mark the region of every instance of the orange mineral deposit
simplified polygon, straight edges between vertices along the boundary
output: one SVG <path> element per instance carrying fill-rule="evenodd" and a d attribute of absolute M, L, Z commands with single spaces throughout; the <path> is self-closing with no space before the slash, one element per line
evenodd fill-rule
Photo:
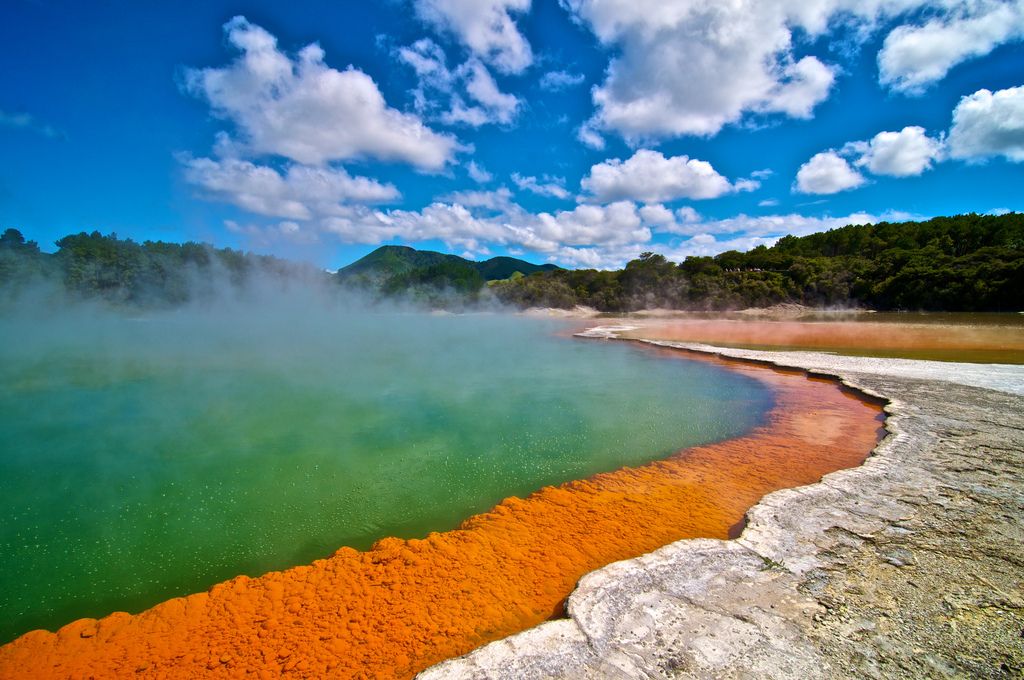
<path fill-rule="evenodd" d="M 608 563 L 639 555 L 685 537 L 727 538 L 749 507 L 770 491 L 816 482 L 825 473 L 859 464 L 878 441 L 880 408 L 838 388 L 834 382 L 747 364 L 729 363 L 729 367 L 758 379 L 773 390 L 775 401 L 764 423 L 743 437 L 681 451 L 665 460 L 542 489 L 526 498 L 508 498 L 486 513 L 469 518 L 458 529 L 417 540 L 383 539 L 365 553 L 343 547 L 328 559 L 255 578 L 240 576 L 202 593 L 170 600 L 134 616 L 118 612 L 100 620 L 80 619 L 53 633 L 35 630 L 0 648 L 0 678 L 97 678 L 278 677 L 407 678 L 430 665 L 560 615 L 564 601 L 582 575 Z M 663 351 L 670 360 L 681 354 Z"/>

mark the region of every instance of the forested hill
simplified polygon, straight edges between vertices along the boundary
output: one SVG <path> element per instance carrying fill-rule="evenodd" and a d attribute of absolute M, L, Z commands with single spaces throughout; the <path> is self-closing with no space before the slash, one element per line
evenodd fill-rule
<path fill-rule="evenodd" d="M 407 276 L 416 270 L 430 269 L 455 271 L 460 268 L 468 268 L 478 273 L 483 280 L 487 281 L 510 278 L 515 272 L 526 275 L 541 271 L 552 271 L 560 269 L 557 265 L 550 264 L 538 265 L 522 260 L 509 257 L 495 257 L 482 262 L 473 261 L 454 255 L 431 251 L 424 251 L 405 246 L 386 245 L 379 248 L 353 263 L 337 271 L 338 276 L 341 281 L 363 280 L 368 282 L 381 283 L 394 276 Z"/>
<path fill-rule="evenodd" d="M 863 307 L 888 310 L 1017 311 L 1024 309 L 1024 214 L 1013 213 L 1001 216 L 971 214 L 914 222 L 851 226 L 801 237 L 785 236 L 771 248 L 760 246 L 748 252 L 729 251 L 713 257 L 690 257 L 677 265 L 656 254 L 647 253 L 618 271 L 575 270 L 540 274 L 494 285 L 494 293 L 505 302 L 521 306 L 569 307 L 580 304 L 608 311 L 624 311 L 658 307 L 701 310 L 726 310 L 794 302 L 816 307 Z"/>
<path fill-rule="evenodd" d="M 12 228 L 0 235 L 0 301 L 41 281 L 78 297 L 103 299 L 120 305 L 167 306 L 222 293 L 225 288 L 244 288 L 259 283 L 273 287 L 295 284 L 354 290 L 371 299 L 399 299 L 432 307 L 462 307 L 498 302 L 519 307 L 542 306 L 569 308 L 581 304 L 612 312 L 657 308 L 725 310 L 795 302 L 814 307 L 862 307 L 885 310 L 1024 311 L 1024 215 L 1013 213 L 1001 216 L 964 215 L 918 222 L 849 226 L 803 237 L 785 236 L 770 248 L 761 246 L 747 252 L 730 251 L 711 257 L 690 257 L 677 265 L 658 254 L 646 253 L 617 271 L 566 270 L 504 257 L 476 263 L 461 257 L 388 245 L 332 275 L 308 265 L 195 243 L 135 242 L 93 232 L 68 236 L 57 241 L 58 252 L 47 254 Z"/>
<path fill-rule="evenodd" d="M 61 292 L 74 299 L 100 299 L 114 304 L 144 307 L 169 307 L 196 300 L 218 298 L 246 289 L 256 293 L 261 285 L 279 286 L 285 282 L 301 286 L 330 281 L 330 275 L 309 265 L 193 242 L 181 244 L 156 241 L 136 242 L 97 232 L 68 235 L 56 241 L 57 251 L 53 254 L 42 252 L 36 242 L 27 240 L 16 229 L 7 229 L 0 237 L 0 303 L 28 290 L 40 290 L 46 293 Z"/>

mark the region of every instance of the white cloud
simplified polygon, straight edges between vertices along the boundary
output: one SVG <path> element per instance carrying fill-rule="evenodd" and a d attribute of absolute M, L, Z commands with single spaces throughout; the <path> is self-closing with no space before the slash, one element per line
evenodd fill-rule
<path fill-rule="evenodd" d="M 677 209 L 676 214 L 680 222 L 685 223 L 691 223 L 700 221 L 701 217 L 696 210 L 689 206 L 685 206 Z"/>
<path fill-rule="evenodd" d="M 897 132 L 882 131 L 868 142 L 856 142 L 847 146 L 850 150 L 861 155 L 854 163 L 859 167 L 864 167 L 874 174 L 901 177 L 919 175 L 931 168 L 933 163 L 943 158 L 944 146 L 942 140 L 929 137 L 923 128 L 916 126 L 908 126 Z"/>
<path fill-rule="evenodd" d="M 506 187 L 499 187 L 498 189 L 487 191 L 457 191 L 441 198 L 439 202 L 458 204 L 471 209 L 483 209 L 505 213 L 516 210 L 511 200 L 512 192 Z"/>
<path fill-rule="evenodd" d="M 562 199 L 567 199 L 570 195 L 568 191 L 564 188 L 565 180 L 563 178 L 546 175 L 540 180 L 533 176 L 523 176 L 518 173 L 512 173 L 511 178 L 513 182 L 519 189 L 528 191 L 538 195 Z"/>
<path fill-rule="evenodd" d="M 675 226 L 675 216 L 672 211 L 661 204 L 649 204 L 640 208 L 639 213 L 644 223 L 649 225 L 654 228 L 663 227 L 671 225 Z"/>
<path fill-rule="evenodd" d="M 860 212 L 840 217 L 812 217 L 800 215 L 739 216 L 723 219 L 705 219 L 688 206 L 672 212 L 657 203 L 640 207 L 627 200 L 604 205 L 579 205 L 571 210 L 531 213 L 513 202 L 509 190 L 503 187 L 495 191 L 459 192 L 443 198 L 419 210 L 375 210 L 363 205 L 343 205 L 332 215 L 318 221 L 273 223 L 263 227 L 234 225 L 235 230 L 266 241 L 312 242 L 328 234 L 346 242 L 374 244 L 397 239 L 411 243 L 441 239 L 450 250 L 483 253 L 495 245 L 525 255 L 532 253 L 568 266 L 617 268 L 646 250 L 655 250 L 676 261 L 690 255 L 711 255 L 731 249 L 746 250 L 760 244 L 771 244 L 785 234 L 803 235 L 846 225 L 920 218 L 896 212 L 876 216 Z M 655 233 L 685 236 L 684 241 L 667 244 L 652 243 Z"/>
<path fill-rule="evenodd" d="M 917 176 L 950 157 L 974 161 L 1001 155 L 1014 162 L 1024 161 L 1024 86 L 993 92 L 983 89 L 962 98 L 953 112 L 953 124 L 948 134 L 930 138 L 921 126 L 908 126 L 899 131 L 882 131 L 869 140 L 849 142 L 837 151 L 833 149 L 816 155 L 799 169 L 795 189 L 803 193 L 829 194 L 863 185 L 865 179 L 849 163 L 877 175 L 898 177 Z"/>
<path fill-rule="evenodd" d="M 642 149 L 625 161 L 610 159 L 592 166 L 589 174 L 581 180 L 581 187 L 590 201 L 602 203 L 625 199 L 652 203 L 675 200 L 680 198 L 701 199 L 713 198 L 738 191 L 755 189 L 759 184 L 752 180 L 745 180 L 734 185 L 716 171 L 709 163 L 683 155 L 667 158 L 660 152 Z"/>
<path fill-rule="evenodd" d="M 668 248 L 660 250 L 670 261 L 681 262 L 688 257 L 697 256 L 713 256 L 730 250 L 747 251 L 759 245 L 771 245 L 778 239 L 753 236 L 742 236 L 730 239 L 719 240 L 709 233 L 698 233 L 688 239 Z"/>
<path fill-rule="evenodd" d="M 543 252 L 550 252 L 565 246 L 622 245 L 639 242 L 645 243 L 651 239 L 650 229 L 643 225 L 635 203 L 620 201 L 605 206 L 589 205 L 580 205 L 569 211 L 560 211 L 553 214 L 541 213 L 523 225 L 533 235 L 532 239 L 520 238 L 524 247 Z"/>
<path fill-rule="evenodd" d="M 948 136 L 949 153 L 954 158 L 976 160 L 994 156 L 1003 156 L 1012 162 L 1024 162 L 1024 86 L 991 92 L 983 89 L 962 98 L 953 111 L 953 123 Z"/>
<path fill-rule="evenodd" d="M 510 124 L 516 116 L 522 102 L 514 95 L 502 92 L 485 66 L 477 58 L 471 58 L 454 70 L 448 69 L 446 57 L 442 49 L 430 39 L 423 38 L 410 45 L 399 48 L 396 52 L 399 59 L 411 67 L 416 72 L 419 82 L 413 93 L 416 110 L 422 115 L 434 115 L 445 124 L 465 124 L 475 127 L 490 123 Z"/>
<path fill-rule="evenodd" d="M 864 177 L 851 167 L 847 160 L 833 151 L 825 151 L 817 154 L 799 168 L 796 179 L 795 190 L 801 193 L 816 194 L 832 194 L 857 187 L 865 183 Z"/>
<path fill-rule="evenodd" d="M 373 79 L 352 66 L 341 72 L 325 65 L 323 50 L 316 44 L 307 45 L 293 58 L 278 49 L 276 39 L 265 30 L 248 22 L 244 17 L 235 17 L 224 25 L 229 42 L 242 53 L 234 62 L 223 68 L 189 69 L 184 80 L 188 91 L 208 100 L 215 114 L 234 121 L 242 138 L 233 142 L 248 153 L 279 155 L 304 164 L 317 165 L 330 161 L 371 157 L 379 160 L 407 162 L 423 170 L 441 170 L 460 148 L 454 137 L 429 130 L 418 117 L 389 107 Z"/>
<path fill-rule="evenodd" d="M 412 68 L 416 74 L 419 82 L 413 93 L 416 110 L 421 113 L 429 112 L 433 104 L 429 91 L 433 90 L 448 94 L 452 93 L 454 85 L 454 75 L 448 68 L 446 55 L 441 47 L 428 38 L 423 38 L 407 46 L 400 47 L 394 52 L 398 59 Z"/>
<path fill-rule="evenodd" d="M 605 140 L 590 122 L 586 122 L 577 129 L 577 139 L 586 147 L 596 150 L 603 150 L 605 146 Z"/>
<path fill-rule="evenodd" d="M 836 217 L 818 217 L 795 214 L 781 214 L 758 216 L 751 216 L 740 214 L 730 218 L 706 220 L 702 219 L 681 225 L 671 232 L 684 235 L 710 234 L 721 235 L 733 235 L 737 238 L 778 238 L 785 235 L 802 236 L 853 224 L 869 224 L 884 221 L 896 222 L 917 218 L 911 214 L 893 211 L 878 215 L 862 212 L 858 212 Z"/>
<path fill-rule="evenodd" d="M 774 175 L 774 170 L 766 168 L 755 171 L 751 173 L 751 177 L 759 180 L 766 179 Z"/>
<path fill-rule="evenodd" d="M 242 224 L 238 223 L 233 220 L 225 220 L 224 224 L 228 231 L 246 236 L 251 245 L 262 248 L 270 248 L 282 242 L 300 245 L 308 245 L 316 243 L 320 240 L 318 231 L 304 227 L 293 221 L 284 221 L 270 225 Z"/>
<path fill-rule="evenodd" d="M 596 112 L 585 128 L 590 139 L 598 130 L 615 131 L 631 143 L 643 143 L 650 139 L 690 135 L 709 136 L 749 115 L 776 114 L 807 119 L 832 90 L 837 68 L 814 56 L 799 53 L 805 41 L 793 39 L 798 32 L 817 40 L 838 27 L 852 29 L 840 33 L 865 39 L 881 27 L 895 25 L 878 57 L 882 83 L 910 92 L 942 77 L 955 63 L 990 52 L 995 46 L 1024 36 L 1024 2 L 1020 0 L 732 0 L 725 2 L 718 0 L 560 0 L 578 22 L 590 28 L 602 44 L 614 52 L 603 82 L 592 91 Z"/>
<path fill-rule="evenodd" d="M 779 205 L 779 199 L 765 199 L 758 202 L 758 207 L 774 207 Z"/>
<path fill-rule="evenodd" d="M 467 165 L 467 173 L 472 180 L 478 183 L 485 183 L 489 182 L 493 179 L 493 175 L 480 165 L 474 161 L 470 161 Z"/>
<path fill-rule="evenodd" d="M 377 243 L 398 238 L 412 242 L 437 239 L 444 241 L 450 249 L 460 249 L 479 250 L 483 241 L 495 243 L 501 241 L 504 235 L 500 224 L 493 220 L 478 218 L 465 206 L 435 202 L 417 211 L 398 210 L 382 211 L 356 206 L 344 214 L 327 218 L 322 222 L 321 229 L 349 243 Z"/>
<path fill-rule="evenodd" d="M 586 78 L 583 74 L 571 73 L 564 70 L 557 70 L 545 73 L 539 80 L 539 86 L 543 89 L 549 91 L 559 91 L 582 84 Z"/>
<path fill-rule="evenodd" d="M 496 215 L 479 215 L 472 208 L 460 203 L 435 202 L 419 211 L 394 210 L 378 211 L 355 205 L 344 214 L 323 220 L 322 230 L 335 235 L 348 242 L 375 243 L 398 238 L 408 241 L 443 240 L 449 248 L 463 248 L 478 252 L 487 243 L 559 257 L 570 250 L 629 246 L 649 242 L 651 230 L 644 225 L 635 204 L 628 202 L 619 202 L 604 206 L 580 205 L 569 211 L 530 213 L 510 202 L 498 192 L 477 192 L 476 196 L 453 196 L 449 198 L 465 199 L 489 210 L 497 208 L 502 212 Z"/>
<path fill-rule="evenodd" d="M 923 24 L 899 26 L 888 35 L 878 56 L 881 83 L 895 90 L 918 95 L 929 85 L 943 78 L 952 67 L 966 60 L 987 54 L 1001 44 L 1024 37 L 1024 2 L 1013 0 L 1006 2 L 991 0 L 978 0 L 971 2 L 948 3 L 954 6 L 949 14 L 931 18 Z"/>
<path fill-rule="evenodd" d="M 376 203 L 396 200 L 400 195 L 394 186 L 363 177 L 352 177 L 343 169 L 336 169 L 295 165 L 289 166 L 283 175 L 273 168 L 235 159 L 186 158 L 182 160 L 187 181 L 203 190 L 209 197 L 235 205 L 243 209 L 260 215 L 305 220 L 338 213 L 344 203 Z"/>
<path fill-rule="evenodd" d="M 531 0 L 415 0 L 414 5 L 419 17 L 436 28 L 450 32 L 477 57 L 505 73 L 520 73 L 534 61 L 530 45 L 519 31 L 512 17 L 513 13 L 527 12 L 530 8 Z"/>
<path fill-rule="evenodd" d="M 501 92 L 493 79 L 483 64 L 475 60 L 470 60 L 459 69 L 465 79 L 466 90 L 470 97 L 478 103 L 485 111 L 489 119 L 499 123 L 507 124 L 511 122 L 515 116 L 520 104 L 519 99 L 513 95 Z"/>
<path fill-rule="evenodd" d="M 590 27 L 603 44 L 619 48 L 620 55 L 611 60 L 604 83 L 594 89 L 593 96 L 597 110 L 591 127 L 614 130 L 630 141 L 678 135 L 712 135 L 747 112 L 778 113 L 805 118 L 829 94 L 834 78 L 833 69 L 812 56 L 797 58 L 793 53 L 791 23 L 795 22 L 780 1 L 722 3 L 715 0 L 691 0 L 668 3 L 661 0 L 635 0 L 629 3 L 613 0 L 563 0 L 578 19 Z"/>

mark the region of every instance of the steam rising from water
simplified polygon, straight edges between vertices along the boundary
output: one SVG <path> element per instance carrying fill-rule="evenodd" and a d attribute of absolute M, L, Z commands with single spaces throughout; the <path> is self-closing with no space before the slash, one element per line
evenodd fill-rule
<path fill-rule="evenodd" d="M 0 322 L 0 512 L 5 520 L 0 530 L 0 642 L 38 625 L 52 628 L 80 616 L 142 608 L 168 597 L 195 591 L 242 572 L 253 575 L 322 557 L 343 545 L 364 548 L 385 535 L 416 536 L 447 528 L 513 494 L 525 495 L 543 486 L 657 458 L 679 448 L 736 435 L 755 425 L 770 399 L 759 383 L 703 364 L 655 358 L 630 346 L 556 338 L 557 323 L 498 314 L 432 315 L 397 309 L 373 309 L 315 288 L 295 287 L 288 291 L 245 291 L 170 311 L 125 313 L 85 304 L 8 306 Z"/>

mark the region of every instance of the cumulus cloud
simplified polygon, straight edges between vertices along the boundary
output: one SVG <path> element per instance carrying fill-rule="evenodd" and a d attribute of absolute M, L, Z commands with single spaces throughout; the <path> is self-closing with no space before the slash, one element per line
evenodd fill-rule
<path fill-rule="evenodd" d="M 848 145 L 849 152 L 860 154 L 854 165 L 865 168 L 873 174 L 901 177 L 919 175 L 932 167 L 933 163 L 942 158 L 944 151 L 943 140 L 927 136 L 924 128 L 917 126 L 908 126 L 897 132 L 883 131 L 867 142 L 855 142 Z"/>
<path fill-rule="evenodd" d="M 962 98 L 953 111 L 953 123 L 948 136 L 949 154 L 955 158 L 970 160 L 979 160 L 1000 155 L 1013 162 L 1024 162 L 1024 86 L 993 92 L 983 89 Z"/>
<path fill-rule="evenodd" d="M 676 218 L 673 212 L 661 204 L 654 204 L 641 207 L 639 212 L 643 222 L 655 228 L 671 226 L 674 226 Z"/>
<path fill-rule="evenodd" d="M 581 187 L 590 201 L 602 203 L 625 199 L 650 203 L 669 201 L 682 198 L 697 199 L 715 198 L 730 193 L 757 188 L 758 184 L 755 180 L 746 180 L 733 184 L 715 170 L 710 163 L 685 156 L 666 157 L 660 152 L 642 149 L 625 161 L 618 159 L 610 159 L 591 167 L 590 173 L 581 180 Z"/>
<path fill-rule="evenodd" d="M 976 2 L 954 3 L 950 13 L 932 18 L 921 25 L 906 25 L 895 28 L 886 38 L 878 57 L 881 83 L 895 90 L 918 95 L 929 85 L 943 78 L 952 67 L 966 60 L 987 54 L 1003 43 L 1024 38 L 1024 2 L 1017 0 L 1008 2 L 981 0 Z"/>
<path fill-rule="evenodd" d="M 512 201 L 507 187 L 492 191 L 458 192 L 442 198 L 419 210 L 374 209 L 364 205 L 342 205 L 334 214 L 317 222 L 274 222 L 263 227 L 234 225 L 234 229 L 257 239 L 311 242 L 326 234 L 347 242 L 373 244 L 398 239 L 411 243 L 441 239 L 449 249 L 481 253 L 496 245 L 520 254 L 533 253 L 568 266 L 616 268 L 647 250 L 657 251 L 679 261 L 689 255 L 711 255 L 731 249 L 746 250 L 760 244 L 770 245 L 785 234 L 803 235 L 846 225 L 919 218 L 903 213 L 888 213 L 876 216 L 861 212 L 839 217 L 815 217 L 796 214 L 760 216 L 740 215 L 724 219 L 706 219 L 688 206 L 672 212 L 659 203 L 640 206 L 630 201 L 618 201 L 605 205 L 580 204 L 571 210 L 531 213 Z M 670 234 L 684 239 L 665 244 L 654 244 L 654 234 Z"/>
<path fill-rule="evenodd" d="M 326 65 L 323 50 L 316 44 L 307 45 L 293 57 L 279 50 L 274 35 L 238 16 L 223 25 L 230 44 L 242 53 L 227 67 L 186 70 L 185 89 L 208 100 L 215 114 L 235 122 L 240 138 L 232 141 L 247 153 L 279 155 L 303 164 L 320 165 L 329 161 L 368 158 L 409 163 L 423 170 L 441 170 L 460 148 L 454 137 L 431 130 L 417 116 L 389 107 L 372 77 L 351 66 L 341 72 Z"/>
<path fill-rule="evenodd" d="M 414 0 L 415 9 L 418 16 L 437 29 L 451 33 L 474 55 L 504 73 L 520 73 L 533 62 L 532 49 L 518 29 L 512 15 L 529 11 L 531 0 Z"/>
<path fill-rule="evenodd" d="M 931 138 L 921 126 L 908 126 L 899 131 L 882 131 L 869 140 L 849 142 L 838 150 L 833 149 L 817 154 L 799 168 L 795 189 L 801 193 L 829 194 L 860 186 L 866 180 L 853 167 L 861 168 L 873 174 L 896 177 L 917 176 L 932 168 L 935 164 L 951 158 L 975 161 L 1001 155 L 1013 162 L 1024 162 L 1024 86 L 992 92 L 984 89 L 962 98 L 952 113 L 953 122 L 949 132 Z"/>
<path fill-rule="evenodd" d="M 791 18 L 781 2 L 742 2 L 724 3 L 708 0 L 667 3 L 656 0 L 638 0 L 628 3 L 611 0 L 562 0 L 582 23 L 590 27 L 603 44 L 619 48 L 620 55 L 611 60 L 605 81 L 592 92 L 597 110 L 591 127 L 615 130 L 629 140 L 682 135 L 714 135 L 726 124 L 739 120 L 745 112 L 778 113 L 805 118 L 828 95 L 834 80 L 834 69 L 812 56 L 798 58 L 793 54 Z"/>
<path fill-rule="evenodd" d="M 336 169 L 295 165 L 289 166 L 283 175 L 273 168 L 235 159 L 186 158 L 182 159 L 186 180 L 199 188 L 211 198 L 229 203 L 256 214 L 268 216 L 304 220 L 339 213 L 344 203 L 377 203 L 395 201 L 401 195 L 394 186 L 363 177 L 352 177 L 343 169 Z"/>
<path fill-rule="evenodd" d="M 509 124 L 515 119 L 522 102 L 514 95 L 502 92 L 486 67 L 477 58 L 471 58 L 455 69 L 449 69 L 444 51 L 430 39 L 425 38 L 397 50 L 397 57 L 416 71 L 419 82 L 413 93 L 416 110 L 422 115 L 433 115 L 446 124 L 465 124 L 475 127 L 490 123 Z"/>
<path fill-rule="evenodd" d="M 797 31 L 817 39 L 841 25 L 863 38 L 884 26 L 894 26 L 878 56 L 881 82 L 901 91 L 914 91 L 942 77 L 955 63 L 990 52 L 995 46 L 1024 36 L 1024 3 L 1020 0 L 744 0 L 681 0 L 673 3 L 660 0 L 560 0 L 578 22 L 588 27 L 603 45 L 615 52 L 602 83 L 591 93 L 597 111 L 580 134 L 596 148 L 599 130 L 614 131 L 633 144 L 650 139 L 690 135 L 709 136 L 749 115 L 776 114 L 807 119 L 832 90 L 838 68 L 812 55 L 801 55 Z"/>
<path fill-rule="evenodd" d="M 847 160 L 833 151 L 827 151 L 816 154 L 799 168 L 796 179 L 795 190 L 801 193 L 814 194 L 833 194 L 860 186 L 865 182 L 864 177 L 849 165 Z"/>
<path fill-rule="evenodd" d="M 617 245 L 649 241 L 651 237 L 650 229 L 644 225 L 635 204 L 628 201 L 618 201 L 605 206 L 589 205 L 580 205 L 569 211 L 560 211 L 553 214 L 541 213 L 524 225 L 534 237 L 530 242 L 523 242 L 522 246 L 542 252 L 550 252 L 566 246 Z"/>
<path fill-rule="evenodd" d="M 580 205 L 569 211 L 531 213 L 512 203 L 500 192 L 476 192 L 476 195 L 459 195 L 448 198 L 469 200 L 473 207 L 457 202 L 435 202 L 418 211 L 396 210 L 383 211 L 356 205 L 344 213 L 324 220 L 322 230 L 350 242 L 376 243 L 397 238 L 409 241 L 442 240 L 448 247 L 480 251 L 485 242 L 559 257 L 569 249 L 617 247 L 650 241 L 652 231 L 643 224 L 635 203 L 619 202 L 605 206 Z"/>
<path fill-rule="evenodd" d="M 567 199 L 570 195 L 564 186 L 565 182 L 564 178 L 550 176 L 546 175 L 540 180 L 533 176 L 523 176 L 518 173 L 512 173 L 511 178 L 513 182 L 519 189 L 528 191 L 538 195 L 551 197 L 561 199 Z"/>
<path fill-rule="evenodd" d="M 564 70 L 557 70 L 545 73 L 539 80 L 539 86 L 543 89 L 549 91 L 559 91 L 582 84 L 586 78 L 583 74 L 571 73 Z"/>

